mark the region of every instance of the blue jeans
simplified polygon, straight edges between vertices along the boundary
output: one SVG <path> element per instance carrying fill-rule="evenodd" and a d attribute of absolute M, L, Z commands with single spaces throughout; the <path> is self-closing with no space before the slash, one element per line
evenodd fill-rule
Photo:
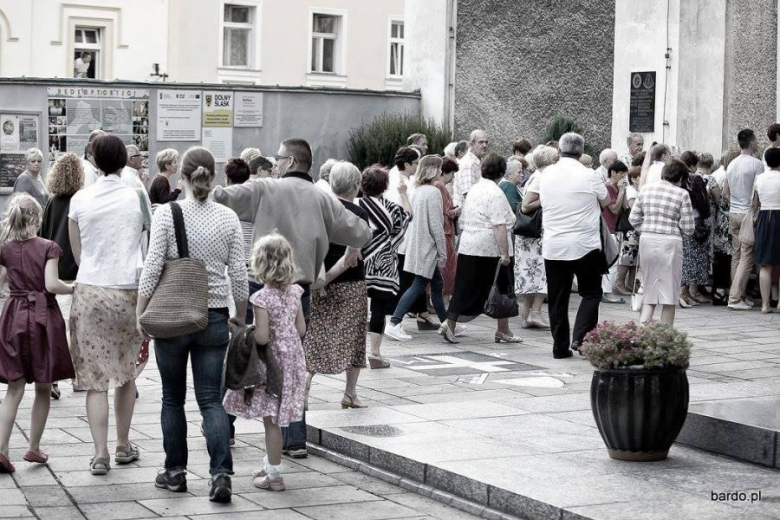
<path fill-rule="evenodd" d="M 254 318 L 253 305 L 248 300 L 247 304 L 246 317 L 246 326 L 253 324 Z M 249 281 L 249 291 L 250 297 L 256 292 L 263 288 L 263 284 L 257 282 L 251 279 Z"/>
<path fill-rule="evenodd" d="M 210 457 L 210 474 L 233 473 L 233 465 L 229 442 L 230 424 L 222 403 L 222 377 L 224 357 L 229 340 L 227 308 L 223 312 L 209 309 L 209 326 L 203 331 L 178 337 L 155 340 L 155 352 L 163 389 L 161 423 L 163 434 L 163 444 L 166 455 L 165 469 L 170 471 L 186 469 L 188 460 L 187 435 L 187 424 L 184 408 L 186 393 L 187 370 L 188 358 L 191 357 L 195 396 L 203 419 L 203 428 Z"/>
<path fill-rule="evenodd" d="M 395 325 L 402 322 L 404 316 L 409 310 L 420 295 L 424 294 L 426 287 L 430 282 L 431 288 L 431 299 L 437 315 L 442 324 L 446 319 L 446 311 L 444 306 L 442 294 L 443 286 L 443 280 L 438 268 L 436 268 L 433 274 L 432 280 L 416 274 L 411 285 L 400 299 L 390 322 Z"/>
<path fill-rule="evenodd" d="M 305 411 L 301 421 L 293 422 L 287 427 L 281 428 L 282 432 L 283 450 L 287 450 L 306 447 L 307 430 L 306 428 Z M 304 290 L 301 300 L 302 309 L 307 328 L 308 326 L 311 314 L 311 300 L 310 285 L 301 284 Z"/>

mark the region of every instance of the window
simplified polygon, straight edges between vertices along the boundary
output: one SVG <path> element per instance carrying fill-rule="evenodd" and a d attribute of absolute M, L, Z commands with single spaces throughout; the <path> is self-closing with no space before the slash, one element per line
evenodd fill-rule
<path fill-rule="evenodd" d="M 101 61 L 102 45 L 101 30 L 100 28 L 76 26 L 74 36 L 73 78 L 101 78 Z"/>
<path fill-rule="evenodd" d="M 222 65 L 226 67 L 252 67 L 253 57 L 255 14 L 255 8 L 251 6 L 235 4 L 225 4 L 223 16 L 223 48 Z"/>
<path fill-rule="evenodd" d="M 403 76 L 404 46 L 404 21 L 391 21 L 390 33 L 389 72 L 390 77 L 394 77 L 398 78 Z"/>
<path fill-rule="evenodd" d="M 342 16 L 320 14 L 314 13 L 312 21 L 311 72 L 318 73 L 335 73 L 339 72 L 339 35 L 342 23 Z"/>

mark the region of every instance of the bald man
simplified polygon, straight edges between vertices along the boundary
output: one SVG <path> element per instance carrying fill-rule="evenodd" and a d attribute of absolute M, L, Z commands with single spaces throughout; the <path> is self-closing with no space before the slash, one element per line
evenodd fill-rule
<path fill-rule="evenodd" d="M 470 134 L 469 149 L 459 163 L 459 170 L 455 173 L 454 184 L 454 193 L 453 206 L 462 208 L 467 194 L 472 185 L 476 184 L 481 177 L 481 159 L 488 153 L 488 137 L 485 131 L 481 130 L 475 130 Z"/>

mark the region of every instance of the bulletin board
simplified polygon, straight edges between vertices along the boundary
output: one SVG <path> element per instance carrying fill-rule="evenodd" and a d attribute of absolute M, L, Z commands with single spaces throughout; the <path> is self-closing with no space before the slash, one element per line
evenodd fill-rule
<path fill-rule="evenodd" d="M 26 169 L 25 153 L 28 149 L 39 147 L 39 130 L 40 112 L 26 112 L 4 111 L 0 110 L 0 194 L 8 194 L 12 192 L 15 181 Z"/>

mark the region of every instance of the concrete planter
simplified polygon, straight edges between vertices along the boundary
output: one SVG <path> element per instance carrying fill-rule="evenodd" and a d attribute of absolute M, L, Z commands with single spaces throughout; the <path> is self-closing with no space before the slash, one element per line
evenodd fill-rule
<path fill-rule="evenodd" d="M 595 420 L 612 459 L 643 462 L 663 460 L 667 457 L 669 449 L 679 433 L 685 421 L 689 402 L 689 389 L 686 370 L 678 367 L 654 369 L 625 367 L 608 370 L 595 369 L 591 386 L 591 405 Z"/>

